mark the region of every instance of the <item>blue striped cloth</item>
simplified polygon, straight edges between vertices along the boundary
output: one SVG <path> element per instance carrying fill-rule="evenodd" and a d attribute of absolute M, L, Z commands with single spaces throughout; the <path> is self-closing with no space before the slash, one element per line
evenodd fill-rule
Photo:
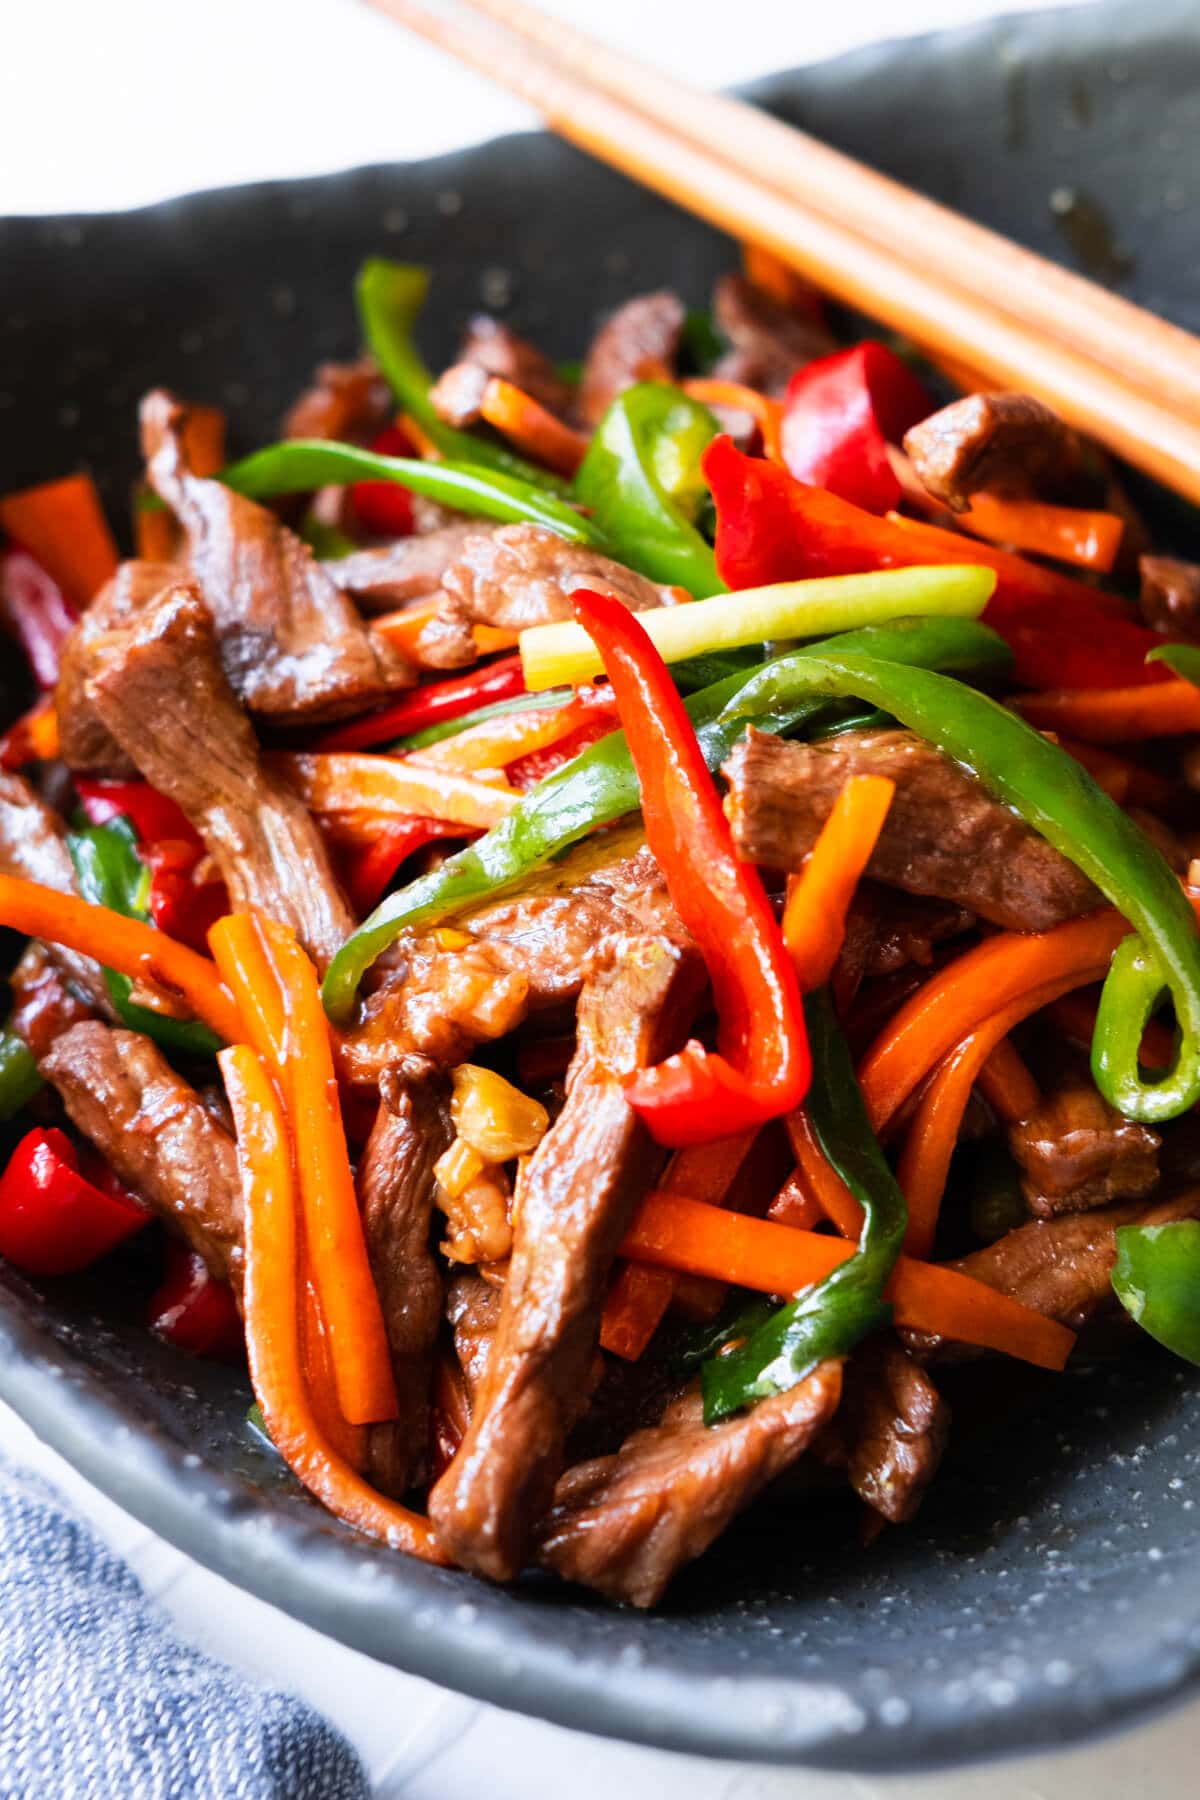
<path fill-rule="evenodd" d="M 321 1716 L 295 1697 L 261 1687 L 178 1640 L 161 1608 L 147 1598 L 135 1576 L 40 1478 L 0 1458 L 0 1800 L 246 1800 L 367 1800 L 368 1786 L 354 1750 Z"/>

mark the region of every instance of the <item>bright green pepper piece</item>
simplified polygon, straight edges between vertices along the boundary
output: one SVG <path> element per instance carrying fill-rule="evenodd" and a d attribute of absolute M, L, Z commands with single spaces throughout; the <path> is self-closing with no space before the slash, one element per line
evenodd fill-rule
<path fill-rule="evenodd" d="M 719 427 L 709 411 L 667 384 L 641 383 L 620 394 L 600 421 L 575 478 L 575 496 L 591 509 L 592 516 L 618 558 L 659 583 L 684 587 L 695 599 L 727 591 L 718 574 L 714 552 L 691 521 L 688 510 L 704 493 L 698 460 Z"/>
<path fill-rule="evenodd" d="M 0 1120 L 7 1120 L 13 1117 L 43 1085 L 33 1053 L 25 1042 L 12 1031 L 6 1029 L 0 1032 Z"/>
<path fill-rule="evenodd" d="M 1200 646 L 1170 643 L 1152 649 L 1146 656 L 1146 662 L 1162 662 L 1178 676 L 1196 686 L 1200 687 Z"/>
<path fill-rule="evenodd" d="M 1180 1220 L 1159 1225 L 1119 1227 L 1116 1232 L 1117 1256 L 1111 1279 L 1114 1290 L 1127 1312 L 1151 1337 L 1187 1361 L 1200 1366 L 1200 1221 Z"/>
<path fill-rule="evenodd" d="M 864 1336 L 889 1324 L 892 1310 L 882 1295 L 901 1248 L 907 1222 L 905 1199 L 870 1127 L 846 1043 L 838 1027 L 827 989 L 806 997 L 805 1009 L 814 1073 L 805 1106 L 823 1153 L 862 1206 L 864 1220 L 857 1254 L 774 1313 L 741 1347 L 713 1357 L 701 1370 L 706 1422 L 711 1424 L 759 1400 L 793 1387 L 819 1360 L 846 1355 Z"/>

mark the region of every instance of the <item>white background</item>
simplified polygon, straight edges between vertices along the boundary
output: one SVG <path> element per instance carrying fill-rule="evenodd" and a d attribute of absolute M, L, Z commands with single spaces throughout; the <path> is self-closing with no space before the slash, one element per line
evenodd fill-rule
<path fill-rule="evenodd" d="M 532 122 L 521 107 L 348 0 L 6 0 L 0 58 L 0 213 L 91 210 L 134 205 L 191 189 L 432 153 Z M 593 1740 L 499 1713 L 383 1668 L 321 1638 L 199 1568 L 97 1495 L 0 1408 L 0 1443 L 49 1471 L 90 1514 L 193 1639 L 261 1678 L 301 1691 L 341 1726 L 359 1747 L 380 1796 L 427 1800 L 609 1800 L 829 1800 L 1179 1800 L 1195 1793 L 1200 1747 L 1200 1707 L 1091 1751 L 930 1779 L 881 1781 L 711 1765 Z M 712 86 L 827 55 L 883 35 L 965 22 L 991 10 L 984 0 L 873 0 L 603 0 L 553 0 L 547 10 L 601 27 L 616 42 Z"/>

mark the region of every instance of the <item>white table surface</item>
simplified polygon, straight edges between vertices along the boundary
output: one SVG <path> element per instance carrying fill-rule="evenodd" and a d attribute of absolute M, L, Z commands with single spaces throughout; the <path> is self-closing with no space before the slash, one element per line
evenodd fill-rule
<path fill-rule="evenodd" d="M 523 108 L 347 0 L 28 0 L 7 0 L 0 70 L 0 213 L 95 210 L 134 205 L 192 189 L 431 153 L 531 123 Z M 322 1637 L 201 1568 L 90 1488 L 6 1409 L 0 1408 L 0 1446 L 50 1474 L 128 1560 L 189 1638 L 255 1677 L 301 1692 L 341 1727 L 359 1749 L 380 1800 L 562 1800 L 599 1800 L 619 1791 L 625 1800 L 823 1800 L 1178 1800 L 1197 1793 L 1200 1705 L 1091 1749 L 930 1778 L 881 1780 L 711 1764 L 593 1739 L 506 1714 L 389 1670 Z M 882 35 L 969 21 L 993 9 L 983 0 L 843 0 L 831 7 L 793 0 L 620 0 L 553 0 L 548 9 L 583 23 L 599 14 L 610 38 L 714 86 L 831 54 Z"/>

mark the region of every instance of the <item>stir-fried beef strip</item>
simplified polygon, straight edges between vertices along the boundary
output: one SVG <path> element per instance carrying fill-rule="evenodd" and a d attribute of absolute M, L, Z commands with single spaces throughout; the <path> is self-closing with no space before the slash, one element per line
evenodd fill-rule
<path fill-rule="evenodd" d="M 388 1493 L 401 1494 L 424 1479 L 429 1435 L 429 1404 L 434 1352 L 442 1316 L 442 1275 L 429 1241 L 435 1182 L 433 1166 L 452 1139 L 445 1094 L 436 1067 L 419 1057 L 400 1058 L 384 1082 L 379 1112 L 358 1165 L 357 1188 L 368 1252 L 384 1315 L 400 1409 L 398 1418 L 368 1431 L 368 1466 L 373 1480 Z"/>
<path fill-rule="evenodd" d="M 65 894 L 78 894 L 77 883 L 62 821 L 21 775 L 0 769 L 0 874 L 32 881 Z M 46 951 L 69 985 L 94 1010 L 107 1019 L 115 1016 L 101 970 L 93 960 L 61 946 L 49 945 Z"/>
<path fill-rule="evenodd" d="M 834 1429 L 844 1434 L 847 1480 L 862 1500 L 889 1522 L 902 1523 L 914 1517 L 939 1465 L 949 1433 L 950 1411 L 925 1371 L 893 1337 L 878 1337 L 857 1348 L 846 1366 L 843 1403 Z"/>
<path fill-rule="evenodd" d="M 318 439 L 367 442 L 388 424 L 396 404 L 372 357 L 366 355 L 353 364 L 327 362 L 318 366 L 311 386 L 301 394 L 286 415 L 281 434 L 288 439 Z"/>
<path fill-rule="evenodd" d="M 930 967 L 937 947 L 972 929 L 977 922 L 975 914 L 952 902 L 914 896 L 869 880 L 861 881 L 847 914 L 845 935 L 833 979 L 840 1004 L 850 1003 L 864 980 L 892 974 L 909 967 Z"/>
<path fill-rule="evenodd" d="M 534 345 L 491 315 L 480 313 L 471 317 L 459 348 L 457 363 L 472 365 L 490 375 L 510 382 L 552 413 L 565 418 L 573 406 L 574 388 L 562 379 L 552 361 Z"/>
<path fill-rule="evenodd" d="M 440 592 L 446 573 L 460 560 L 467 545 L 490 531 L 488 526 L 476 519 L 458 519 L 428 532 L 399 539 L 393 543 L 364 549 L 322 565 L 339 588 L 352 595 L 366 611 L 386 612 Z"/>
<path fill-rule="evenodd" d="M 256 907 L 290 926 L 323 969 L 355 924 L 335 881 L 317 828 L 299 798 L 264 767 L 253 731 L 223 673 L 211 614 L 194 586 L 182 584 L 167 590 L 153 609 L 95 647 L 87 698 L 151 785 L 176 801 L 203 838 L 227 886 L 234 910 Z"/>
<path fill-rule="evenodd" d="M 458 429 L 466 429 L 481 420 L 484 397 L 490 377 L 487 371 L 475 362 L 464 361 L 453 364 L 443 371 L 429 393 L 430 402 L 442 421 Z"/>
<path fill-rule="evenodd" d="M 576 1053 L 567 1077 L 566 1104 L 519 1177 L 514 1247 L 497 1334 L 468 1433 L 457 1457 L 430 1494 L 430 1511 L 438 1536 L 459 1563 L 497 1579 L 514 1579 L 527 1560 L 533 1526 L 551 1499 L 574 1406 L 595 1351 L 608 1273 L 622 1235 L 659 1162 L 650 1138 L 625 1099 L 624 1077 L 672 1049 L 697 995 L 698 959 L 663 938 L 609 939 L 599 948 L 578 1009 Z"/>
<path fill-rule="evenodd" d="M 766 1399 L 745 1413 L 707 1428 L 698 1383 L 669 1405 L 659 1425 L 632 1434 L 615 1455 L 598 1458 L 568 1470 L 557 1483 L 553 1504 L 537 1528 L 537 1560 L 564 1578 L 594 1588 L 610 1598 L 644 1608 L 657 1604 L 677 1570 L 706 1551 L 737 1513 L 802 1454 L 836 1410 L 841 1388 L 841 1364 L 825 1361 L 789 1391 Z"/>
<path fill-rule="evenodd" d="M 1200 641 L 1200 564 L 1166 556 L 1144 555 L 1138 561 L 1140 581 L 1139 607 L 1144 621 L 1155 630 Z"/>
<path fill-rule="evenodd" d="M 577 398 L 578 412 L 587 424 L 596 425 L 614 399 L 628 387 L 647 380 L 672 380 L 686 314 L 681 300 L 671 291 L 661 290 L 629 300 L 609 317 L 594 339 L 587 354 Z"/>
<path fill-rule="evenodd" d="M 186 534 L 189 567 L 213 615 L 223 663 L 233 689 L 253 713 L 294 722 L 333 718 L 365 708 L 413 680 L 414 672 L 383 639 L 374 635 L 306 546 L 267 509 L 239 495 L 218 481 L 194 476 L 188 466 L 182 440 L 185 409 L 161 389 L 148 395 L 141 408 L 143 446 L 150 480 L 156 492 L 175 513 Z"/>
<path fill-rule="evenodd" d="M 241 1190 L 234 1143 L 193 1089 L 170 1066 L 155 1045 L 145 1036 L 92 1021 L 78 1024 L 60 1036 L 39 1064 L 40 1073 L 56 1088 L 74 1125 L 97 1147 L 122 1181 L 186 1238 L 214 1274 L 230 1280 L 240 1290 L 243 1263 Z"/>
<path fill-rule="evenodd" d="M 503 1288 L 471 1270 L 459 1269 L 452 1273 L 447 1283 L 445 1313 L 452 1332 L 455 1353 L 466 1383 L 468 1399 L 473 1407 L 484 1378 L 499 1322 L 503 1300 Z"/>
<path fill-rule="evenodd" d="M 74 1025 L 93 1016 L 92 1005 L 69 985 L 51 947 L 35 940 L 27 945 L 9 979 L 11 1006 L 7 1027 L 28 1046 L 36 1059 L 45 1055 L 57 1038 Z"/>
<path fill-rule="evenodd" d="M 168 564 L 132 560 L 122 563 L 111 580 L 104 585 L 71 632 L 63 647 L 55 703 L 61 757 L 73 772 L 117 776 L 136 773 L 134 763 L 112 737 L 87 700 L 86 689 L 95 642 L 114 629 L 126 624 L 148 607 L 169 583 L 179 578 L 179 570 Z"/>
<path fill-rule="evenodd" d="M 971 394 L 931 415 L 905 433 L 904 448 L 926 490 L 954 512 L 966 511 L 972 494 L 984 490 L 1030 494 L 1046 500 L 1080 499 L 1092 485 L 1079 437 L 1052 409 L 1027 394 L 1003 392 Z"/>
<path fill-rule="evenodd" d="M 895 796 L 867 870 L 870 876 L 910 893 L 952 901 L 1009 930 L 1043 930 L 1099 906 L 1100 894 L 1078 869 L 1006 807 L 991 798 L 977 780 L 913 733 L 897 729 L 849 731 L 825 743 L 790 742 L 749 729 L 722 770 L 730 785 L 725 805 L 740 856 L 776 869 L 800 869 L 847 778 L 862 773 L 884 774 L 896 782 Z"/>
<path fill-rule="evenodd" d="M 713 308 L 716 325 L 731 347 L 717 362 L 712 374 L 778 396 L 797 369 L 838 349 L 838 344 L 820 321 L 791 310 L 741 274 L 729 274 L 721 278 L 714 291 Z"/>
<path fill-rule="evenodd" d="M 1021 1172 L 1021 1185 L 1031 1213 L 1043 1219 L 1102 1206 L 1116 1200 L 1138 1200 L 1150 1194 L 1158 1185 L 1161 1136 L 1147 1126 L 1126 1119 L 1099 1094 L 1086 1069 L 1069 1060 L 1030 1116 L 1009 1128 L 1009 1146 Z"/>

